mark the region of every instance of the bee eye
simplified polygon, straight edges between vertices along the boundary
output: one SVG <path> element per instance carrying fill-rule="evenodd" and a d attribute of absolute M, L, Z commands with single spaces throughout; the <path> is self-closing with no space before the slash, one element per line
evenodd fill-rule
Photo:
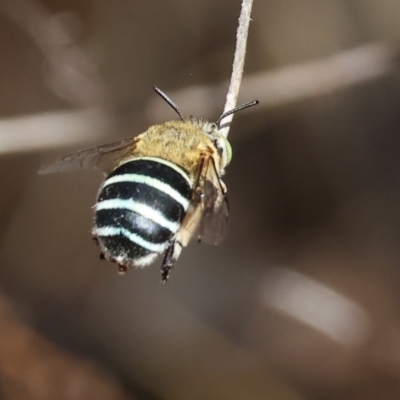
<path fill-rule="evenodd" d="M 220 136 L 214 142 L 217 149 L 223 161 L 223 165 L 226 166 L 229 164 L 232 158 L 232 148 L 229 142 L 225 137 L 221 136 Z"/>
<path fill-rule="evenodd" d="M 231 162 L 232 156 L 232 148 L 229 141 L 225 138 L 224 139 L 225 148 L 226 158 L 226 165 L 227 165 Z"/>

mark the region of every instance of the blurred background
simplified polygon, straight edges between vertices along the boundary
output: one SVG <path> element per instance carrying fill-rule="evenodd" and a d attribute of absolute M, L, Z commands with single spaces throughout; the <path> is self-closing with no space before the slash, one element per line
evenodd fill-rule
<path fill-rule="evenodd" d="M 159 263 L 119 277 L 115 265 L 99 260 L 99 251 L 91 239 L 92 207 L 102 175 L 90 170 L 42 176 L 36 175 L 40 166 L 83 147 L 115 141 L 141 133 L 151 125 L 177 116 L 151 89 L 159 85 L 180 107 L 183 114 L 217 120 L 223 108 L 231 69 L 240 1 L 126 0 L 0 0 L 0 399 L 114 399 L 345 400 L 400 399 L 400 156 L 399 0 L 255 0 L 240 104 L 258 98 L 260 105 L 235 115 L 230 136 L 235 155 L 226 175 L 231 213 L 228 237 L 217 247 L 193 243 L 183 252 L 166 285 L 160 283 Z"/>

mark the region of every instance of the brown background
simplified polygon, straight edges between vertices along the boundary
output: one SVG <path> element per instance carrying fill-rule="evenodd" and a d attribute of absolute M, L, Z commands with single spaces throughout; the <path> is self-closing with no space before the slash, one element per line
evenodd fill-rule
<path fill-rule="evenodd" d="M 337 67 L 330 57 L 372 43 L 391 46 L 394 56 L 381 76 L 341 87 L 342 79 L 323 94 L 318 94 L 319 74 L 309 92 L 296 97 L 293 87 L 288 83 L 286 101 L 265 103 L 235 116 L 230 136 L 235 156 L 226 176 L 231 210 L 230 228 L 226 240 L 217 247 L 193 244 L 182 254 L 167 285 L 160 284 L 158 264 L 120 277 L 113 265 L 100 261 L 90 235 L 93 202 L 101 177 L 95 170 L 38 177 L 39 166 L 82 146 L 117 140 L 140 133 L 159 120 L 148 105 L 156 98 L 151 89 L 156 84 L 177 100 L 181 89 L 218 85 L 229 77 L 240 1 L 127 0 L 61 1 L 0 1 L 0 138 L 14 135 L 1 122 L 8 122 L 28 135 L 14 151 L 3 152 L 0 141 L 0 280 L 2 293 L 0 327 L 0 399 L 18 399 L 239 399 L 298 400 L 302 399 L 363 400 L 400 398 L 400 277 L 399 247 L 400 87 L 397 62 L 400 2 L 391 0 L 255 0 L 245 71 L 247 78 L 256 73 L 276 73 L 290 66 L 296 81 L 296 66 L 326 60 L 333 77 Z M 62 127 L 65 143 L 51 145 L 36 124 L 21 125 L 21 117 L 42 115 L 44 122 L 57 112 L 78 112 L 95 106 L 108 128 L 102 132 L 83 130 L 82 138 L 75 138 L 73 121 L 54 126 L 54 136 Z M 225 101 L 223 95 L 205 100 L 213 104 L 211 115 L 199 115 L 195 101 L 180 103 L 183 114 L 217 119 Z M 252 100 L 256 94 L 244 87 L 240 102 Z M 35 150 L 28 148 L 34 137 L 39 143 Z M 257 90 L 272 93 L 267 84 Z M 88 126 L 98 127 L 95 120 L 88 120 Z"/>

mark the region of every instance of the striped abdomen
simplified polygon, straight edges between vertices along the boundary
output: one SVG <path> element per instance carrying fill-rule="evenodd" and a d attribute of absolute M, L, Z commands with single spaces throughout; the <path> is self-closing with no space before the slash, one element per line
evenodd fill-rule
<path fill-rule="evenodd" d="M 101 188 L 95 208 L 95 226 L 92 232 L 97 238 L 102 251 L 106 258 L 110 259 L 123 266 L 144 266 L 151 263 L 157 256 L 165 251 L 178 230 L 189 205 L 191 193 L 191 183 L 186 173 L 179 167 L 162 159 L 150 157 L 144 157 L 127 162 L 115 169 L 108 177 Z"/>

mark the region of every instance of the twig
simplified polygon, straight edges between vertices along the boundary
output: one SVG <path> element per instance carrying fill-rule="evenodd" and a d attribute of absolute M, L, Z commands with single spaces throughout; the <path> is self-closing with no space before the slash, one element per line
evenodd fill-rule
<path fill-rule="evenodd" d="M 248 77 L 242 86 L 242 91 L 245 95 L 259 99 L 263 107 L 271 107 L 292 102 L 330 94 L 386 75 L 395 69 L 400 52 L 400 48 L 397 43 L 382 42 L 365 45 L 354 49 L 344 51 L 321 59 L 302 64 L 285 67 L 278 70 L 258 73 Z"/>
<path fill-rule="evenodd" d="M 111 116 L 107 108 L 106 95 L 106 89 L 98 72 L 96 64 L 85 48 L 78 44 L 73 30 L 69 29 L 67 15 L 73 18 L 73 14 L 53 14 L 39 0 L 0 0 L 0 13 L 4 15 L 29 35 L 31 40 L 42 53 L 47 69 L 43 77 L 50 86 L 54 93 L 75 106 L 82 107 L 83 111 L 62 111 L 0 119 L 0 156 L 7 153 L 40 151 L 60 147 L 86 144 L 94 140 L 98 140 L 109 132 L 112 122 Z"/>
<path fill-rule="evenodd" d="M 248 33 L 253 0 L 243 0 L 239 20 L 236 38 L 236 46 L 234 58 L 230 84 L 226 98 L 224 109 L 224 113 L 231 110 L 236 106 L 243 73 L 246 51 Z M 223 119 L 223 124 L 221 120 L 222 127 L 220 133 L 227 138 L 233 117 L 233 113 Z"/>
<path fill-rule="evenodd" d="M 111 129 L 111 120 L 99 109 L 91 109 L 82 111 L 63 111 L 10 118 L 6 118 L 0 119 L 0 156 L 8 153 L 41 151 L 44 150 L 72 146 L 83 145 L 104 138 Z"/>
<path fill-rule="evenodd" d="M 241 95 L 247 99 L 257 99 L 261 102 L 259 107 L 250 108 L 248 112 L 258 112 L 262 109 L 269 109 L 292 103 L 330 94 L 377 79 L 388 74 L 395 69 L 400 52 L 400 48 L 397 43 L 379 42 L 362 46 L 326 57 L 301 64 L 293 65 L 269 71 L 265 71 L 250 75 L 244 76 L 241 88 Z M 200 115 L 216 115 L 219 109 L 219 101 L 224 95 L 227 82 L 222 82 L 218 85 L 206 86 L 193 86 L 169 94 L 177 104 L 189 104 Z M 170 112 L 153 100 L 148 103 L 147 114 L 151 120 L 165 120 Z"/>

